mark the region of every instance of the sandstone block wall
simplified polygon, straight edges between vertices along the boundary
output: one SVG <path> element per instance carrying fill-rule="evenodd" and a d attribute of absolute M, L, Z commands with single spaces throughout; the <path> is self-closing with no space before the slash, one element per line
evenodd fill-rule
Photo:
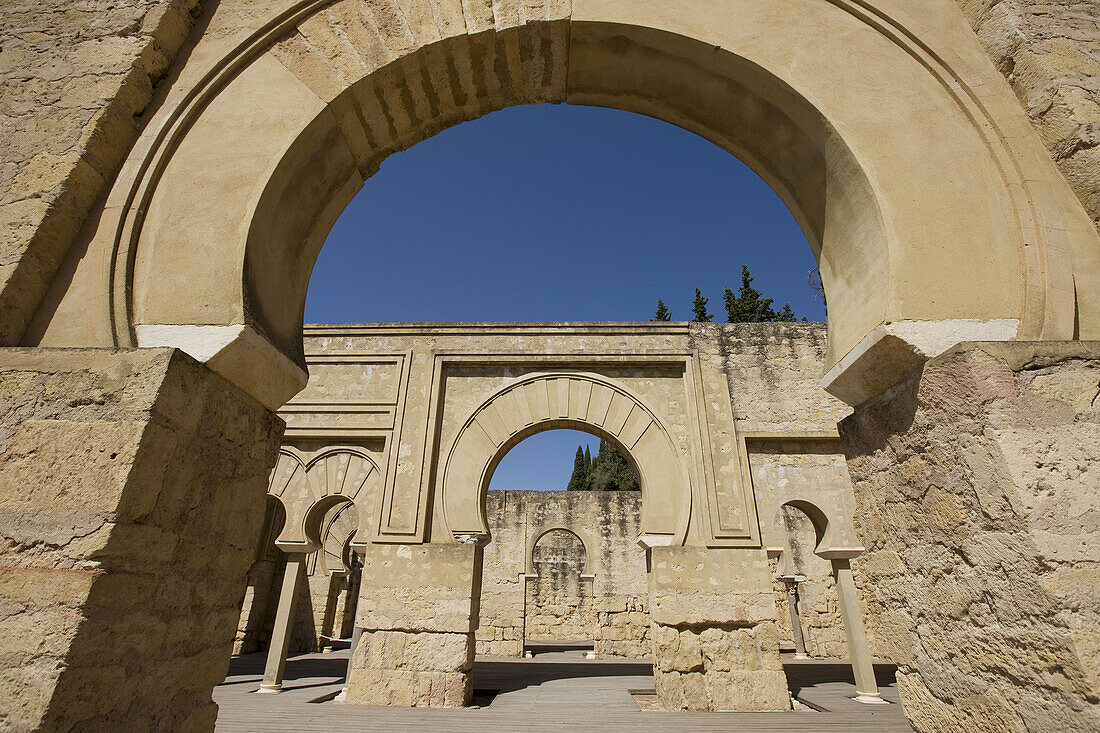
<path fill-rule="evenodd" d="M 14 0 L 0 4 L 0 169 L 0 313 L 0 343 L 16 344 L 98 197 L 103 196 L 135 140 L 160 80 L 164 77 L 194 23 L 198 0 L 86 0 L 77 4 L 66 0 Z"/>
<path fill-rule="evenodd" d="M 1100 10 L 1094 0 L 957 0 L 993 62 L 1006 77 L 1058 166 L 1094 221 L 1100 227 Z"/>
<path fill-rule="evenodd" d="M 780 661 L 775 602 L 770 592 L 769 569 L 762 550 L 753 558 L 751 554 L 729 550 L 682 547 L 658 547 L 651 549 L 651 596 L 655 687 L 665 709 L 700 710 L 788 710 L 790 705 L 786 679 Z"/>
<path fill-rule="evenodd" d="M 648 657 L 649 653 L 648 593 L 644 551 L 635 543 L 641 531 L 641 492 L 509 491 L 489 491 L 487 509 L 492 538 L 486 547 L 477 649 L 480 654 L 515 656 L 522 654 L 522 640 L 592 640 L 598 656 Z M 572 543 L 565 539 L 555 549 L 543 555 L 539 552 L 556 533 L 552 530 L 570 530 L 577 539 Z M 584 548 L 583 572 L 573 547 L 581 542 Z M 549 531 L 537 549 L 534 542 Z M 524 578 L 528 572 L 536 577 Z"/>
<path fill-rule="evenodd" d="M 427 544 L 419 545 L 370 545 L 365 553 L 356 625 L 364 630 L 349 669 L 347 702 L 405 706 L 458 707 L 468 704 L 472 694 L 471 674 L 474 657 L 474 631 L 477 601 L 481 587 L 481 548 L 475 544 Z"/>
<path fill-rule="evenodd" d="M 217 712 L 209 691 L 224 677 L 248 567 L 262 520 L 264 489 L 283 426 L 275 415 L 187 356 L 175 350 L 4 349 L 0 353 L 0 518 L 0 686 L 4 691 L 0 728 L 7 730 L 210 730 Z"/>
<path fill-rule="evenodd" d="M 842 425 L 859 507 L 858 522 L 869 551 L 859 566 L 870 589 L 868 623 L 899 665 L 898 677 L 907 714 L 917 731 L 1079 731 L 1099 729 L 1100 589 L 1100 491 L 1100 353 L 1094 344 L 1021 344 L 966 344 L 934 360 L 904 384 L 863 406 Z"/>

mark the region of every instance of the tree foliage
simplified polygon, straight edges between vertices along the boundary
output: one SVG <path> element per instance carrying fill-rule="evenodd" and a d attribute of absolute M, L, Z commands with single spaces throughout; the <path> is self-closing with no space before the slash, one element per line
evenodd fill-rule
<path fill-rule="evenodd" d="M 707 305 L 709 298 L 702 296 L 700 288 L 695 288 L 695 296 L 692 307 L 694 315 L 693 322 L 710 322 L 713 316 L 707 312 Z"/>
<path fill-rule="evenodd" d="M 589 460 L 586 460 L 585 453 L 579 445 L 574 460 L 574 467 L 566 489 L 568 491 L 572 491 L 585 490 L 588 483 L 588 478 Z"/>
<path fill-rule="evenodd" d="M 796 320 L 796 315 L 788 302 L 777 312 L 772 306 L 774 299 L 764 297 L 761 291 L 752 286 L 754 278 L 746 265 L 742 264 L 741 284 L 737 294 L 727 287 L 724 292 L 724 303 L 727 314 L 727 322 L 732 323 L 772 322 L 779 321 L 787 322 Z"/>
<path fill-rule="evenodd" d="M 657 302 L 657 306 L 654 318 L 650 319 L 653 321 L 671 321 L 671 313 L 664 303 L 662 299 L 658 298 Z"/>
<path fill-rule="evenodd" d="M 569 491 L 582 490 L 615 491 L 632 490 L 640 490 L 640 482 L 627 460 L 615 446 L 601 439 L 600 447 L 594 460 L 586 446 L 583 453 L 579 445 L 574 460 L 574 470 L 567 487 Z"/>

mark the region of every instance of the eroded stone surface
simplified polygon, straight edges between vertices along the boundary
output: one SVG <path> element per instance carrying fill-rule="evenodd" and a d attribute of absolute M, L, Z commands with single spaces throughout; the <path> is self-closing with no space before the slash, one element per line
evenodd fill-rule
<path fill-rule="evenodd" d="M 225 669 L 250 555 L 262 516 L 266 474 L 282 431 L 281 420 L 182 353 L 172 350 L 4 350 L 0 351 L 0 557 L 0 680 L 4 693 L 0 726 L 8 730 L 129 729 L 208 730 L 217 712 L 209 693 Z"/>
<path fill-rule="evenodd" d="M 1100 472 L 1100 414 L 1095 399 L 1100 387 L 1100 355 L 1093 346 L 1068 344 L 1048 347 L 1018 345 L 964 347 L 933 361 L 899 388 L 863 406 L 841 424 L 859 504 L 858 525 L 870 551 L 860 564 L 863 584 L 873 592 L 868 618 L 879 648 L 900 665 L 898 677 L 908 717 L 919 731 L 1080 731 L 1100 728 L 1096 655 L 1100 586 L 1097 582 L 1100 534 L 1097 483 Z"/>
<path fill-rule="evenodd" d="M 1050 153 L 1096 224 L 1100 226 L 1100 64 L 1100 11 L 1093 0 L 957 0 L 992 60 L 1009 82 Z"/>
<path fill-rule="evenodd" d="M 190 31 L 198 0 L 135 0 L 120 3 L 108 0 L 25 2 L 5 2 L 0 9 L 0 122 L 0 295 L 0 344 L 16 344 L 94 203 L 113 179 L 137 136 L 155 89 Z"/>

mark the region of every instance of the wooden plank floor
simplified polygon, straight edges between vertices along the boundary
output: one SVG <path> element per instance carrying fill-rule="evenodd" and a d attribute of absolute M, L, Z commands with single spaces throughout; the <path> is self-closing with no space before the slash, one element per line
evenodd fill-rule
<path fill-rule="evenodd" d="M 629 691 L 653 689 L 653 680 L 650 663 L 624 660 L 585 660 L 579 651 L 545 653 L 528 660 L 478 657 L 475 667 L 475 689 L 497 691 L 487 707 L 452 710 L 392 708 L 309 702 L 341 689 L 348 652 L 337 653 L 299 655 L 288 660 L 284 693 L 273 695 L 254 694 L 262 677 L 263 654 L 235 657 L 226 680 L 213 695 L 220 708 L 216 732 L 333 733 L 340 731 L 464 731 L 469 729 L 495 731 L 629 731 L 633 733 L 731 731 L 793 732 L 798 731 L 872 731 L 884 733 L 910 732 L 893 686 L 891 669 L 882 668 L 883 694 L 894 704 L 870 706 L 851 701 L 855 693 L 849 668 L 838 662 L 783 660 L 794 695 L 831 712 L 803 711 L 783 713 L 689 713 L 640 710 Z"/>

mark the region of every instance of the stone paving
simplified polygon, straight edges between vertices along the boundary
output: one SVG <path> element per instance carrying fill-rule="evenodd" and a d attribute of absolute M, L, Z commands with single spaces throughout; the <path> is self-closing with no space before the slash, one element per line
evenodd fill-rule
<path fill-rule="evenodd" d="M 387 708 L 311 701 L 329 698 L 341 689 L 347 661 L 346 649 L 328 654 L 303 654 L 288 660 L 283 694 L 274 695 L 255 694 L 263 673 L 264 654 L 245 655 L 233 658 L 226 681 L 213 692 L 220 709 L 216 732 L 331 733 L 335 730 L 377 731 L 430 730 L 439 732 L 481 729 L 540 731 L 625 730 L 637 733 L 676 731 L 871 731 L 886 733 L 910 731 L 898 701 L 890 666 L 882 665 L 877 669 L 881 690 L 889 705 L 864 706 L 849 699 L 856 694 L 849 667 L 839 661 L 783 661 L 792 692 L 807 707 L 790 713 L 690 713 L 641 710 L 630 692 L 653 690 L 652 665 L 634 660 L 585 660 L 583 651 L 548 652 L 527 660 L 479 657 L 475 666 L 475 702 L 482 706 L 463 709 Z"/>

